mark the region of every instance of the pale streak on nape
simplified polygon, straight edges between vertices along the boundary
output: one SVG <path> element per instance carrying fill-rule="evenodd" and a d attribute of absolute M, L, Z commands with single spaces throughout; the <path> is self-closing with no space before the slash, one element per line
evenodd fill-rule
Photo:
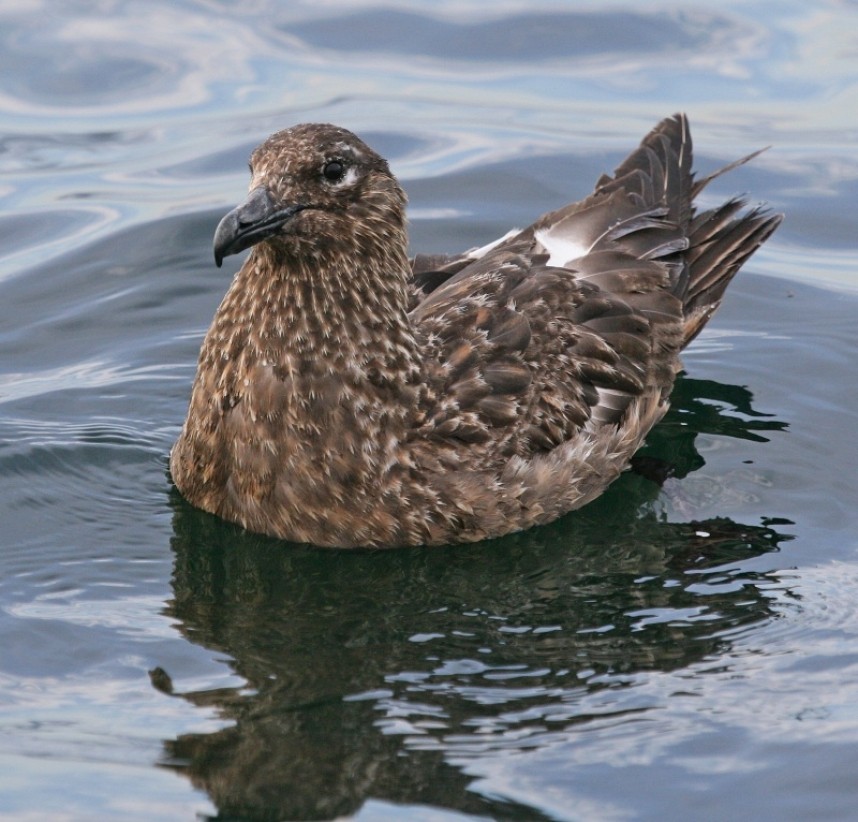
<path fill-rule="evenodd" d="M 520 233 L 520 229 L 513 228 L 501 237 L 494 241 L 484 246 L 472 249 L 467 252 L 465 257 L 472 260 L 478 260 L 510 238 Z"/>
<path fill-rule="evenodd" d="M 535 238 L 543 247 L 549 255 L 547 266 L 564 267 L 571 261 L 587 254 L 591 249 L 567 235 L 552 232 L 552 227 L 535 231 Z"/>

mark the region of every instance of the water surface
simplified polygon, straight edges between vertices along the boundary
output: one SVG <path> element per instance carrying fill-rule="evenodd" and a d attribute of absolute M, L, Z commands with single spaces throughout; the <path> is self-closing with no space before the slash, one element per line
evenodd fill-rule
<path fill-rule="evenodd" d="M 853 594 L 858 577 L 854 387 L 858 282 L 854 215 L 858 209 L 858 6 L 848 2 L 619 3 L 555 2 L 486 4 L 456 0 L 396 4 L 223 2 L 30 3 L 0 5 L 0 591 L 0 819 L 668 819 L 849 818 L 858 799 L 858 628 Z M 271 131 L 302 120 L 332 121 L 354 129 L 388 158 L 409 192 L 413 251 L 457 250 L 480 244 L 586 192 L 658 119 L 677 110 L 689 112 L 702 171 L 769 143 L 774 149 L 710 187 L 705 201 L 744 192 L 787 213 L 786 223 L 736 280 L 720 313 L 688 353 L 669 417 L 652 433 L 637 465 L 598 502 L 548 527 L 482 545 L 387 552 L 323 552 L 253 536 L 192 509 L 170 488 L 166 458 L 184 415 L 200 339 L 240 259 L 213 268 L 210 237 L 220 216 L 244 196 L 249 150 Z"/>

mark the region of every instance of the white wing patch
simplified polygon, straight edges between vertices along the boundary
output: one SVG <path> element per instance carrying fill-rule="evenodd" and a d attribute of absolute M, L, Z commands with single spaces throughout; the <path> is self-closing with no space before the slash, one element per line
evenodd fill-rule
<path fill-rule="evenodd" d="M 520 229 L 514 228 L 498 239 L 482 247 L 472 249 L 465 255 L 468 259 L 475 260 L 479 260 L 489 252 L 510 238 L 520 233 Z"/>
<path fill-rule="evenodd" d="M 564 267 L 571 261 L 583 256 L 589 252 L 590 248 L 568 235 L 556 230 L 556 227 L 538 230 L 535 234 L 535 238 L 543 247 L 549 255 L 548 266 Z"/>

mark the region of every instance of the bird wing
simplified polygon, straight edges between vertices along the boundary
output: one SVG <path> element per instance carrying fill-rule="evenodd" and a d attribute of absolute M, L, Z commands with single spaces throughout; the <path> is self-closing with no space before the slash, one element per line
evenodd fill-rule
<path fill-rule="evenodd" d="M 429 385 L 423 433 L 431 438 L 468 443 L 492 443 L 504 455 L 526 455 L 553 450 L 582 429 L 618 423 L 632 399 L 648 390 L 669 389 L 681 335 L 681 301 L 670 292 L 671 266 L 657 260 L 642 259 L 617 247 L 594 250 L 563 266 L 549 265 L 547 254 L 531 230 L 464 268 L 417 305 L 411 316 L 425 343 Z"/>
<path fill-rule="evenodd" d="M 588 198 L 546 215 L 530 227 L 470 256 L 428 258 L 415 268 L 415 280 L 422 279 L 424 296 L 410 314 L 425 343 L 430 391 L 424 399 L 422 435 L 455 443 L 486 443 L 500 454 L 525 456 L 551 450 L 583 430 L 618 424 L 633 399 L 648 391 L 669 395 L 682 342 L 683 293 L 689 276 L 684 254 L 689 245 L 688 230 L 693 214 L 690 146 L 685 119 L 677 116 L 659 125 L 611 177 L 603 177 Z"/>
<path fill-rule="evenodd" d="M 547 214 L 524 231 L 512 232 L 491 245 L 456 256 L 415 259 L 413 323 L 425 339 L 428 390 L 424 396 L 421 435 L 451 443 L 486 443 L 485 449 L 522 456 L 551 450 L 583 430 L 620 423 L 633 400 L 644 394 L 666 407 L 682 348 L 700 331 L 720 303 L 724 290 L 741 265 L 780 223 L 781 217 L 758 208 L 746 212 L 740 198 L 696 215 L 693 199 L 712 180 L 757 155 L 751 154 L 696 182 L 692 170 L 692 142 L 684 114 L 664 119 L 617 168 L 612 176 L 604 175 L 588 198 Z"/>

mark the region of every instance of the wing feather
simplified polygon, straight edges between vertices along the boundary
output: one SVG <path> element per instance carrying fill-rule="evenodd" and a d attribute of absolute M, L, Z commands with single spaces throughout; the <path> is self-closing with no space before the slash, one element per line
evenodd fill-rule
<path fill-rule="evenodd" d="M 429 372 L 422 400 L 422 424 L 417 434 L 431 442 L 431 458 L 458 464 L 477 459 L 484 465 L 490 454 L 528 456 L 552 450 L 583 432 L 621 424 L 632 402 L 641 396 L 665 410 L 681 348 L 702 328 L 736 270 L 774 229 L 780 218 L 755 209 L 747 215 L 740 199 L 695 216 L 692 198 L 721 171 L 695 183 L 691 169 L 692 147 L 686 117 L 679 114 L 662 122 L 610 176 L 602 176 L 590 197 L 545 215 L 524 231 L 512 232 L 486 247 L 450 257 L 418 256 L 413 262 L 415 296 L 411 318 L 424 343 Z M 485 445 L 476 456 L 472 444 L 477 441 Z"/>

